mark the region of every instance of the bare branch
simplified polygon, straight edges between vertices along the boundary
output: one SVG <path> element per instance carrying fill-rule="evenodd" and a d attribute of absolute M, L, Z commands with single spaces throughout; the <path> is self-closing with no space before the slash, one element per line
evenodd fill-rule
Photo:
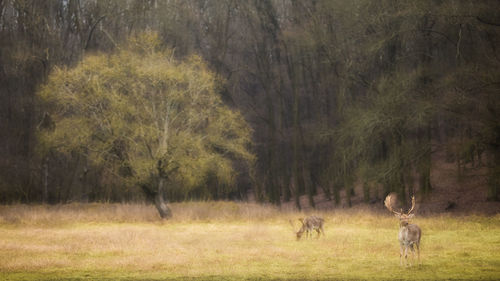
<path fill-rule="evenodd" d="M 103 20 L 107 15 L 103 15 L 95 22 L 91 28 L 85 45 L 84 50 L 87 50 L 89 46 L 90 41 L 93 33 L 98 23 Z"/>
<path fill-rule="evenodd" d="M 482 17 L 477 16 L 476 19 L 480 22 L 484 24 L 500 27 L 500 23 L 496 23 L 480 18 Z"/>

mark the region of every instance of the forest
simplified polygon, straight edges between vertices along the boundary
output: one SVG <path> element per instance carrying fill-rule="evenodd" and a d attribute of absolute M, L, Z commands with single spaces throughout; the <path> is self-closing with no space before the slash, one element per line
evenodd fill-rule
<path fill-rule="evenodd" d="M 423 197 L 432 193 L 432 155 L 441 151 L 449 163 L 455 163 L 458 175 L 468 169 L 484 169 L 488 187 L 487 200 L 498 201 L 500 196 L 500 3 L 496 1 L 384 1 L 204 0 L 102 0 L 0 0 L 0 203 L 138 202 L 154 200 L 163 218 L 172 215 L 164 203 L 191 200 L 247 200 L 250 194 L 256 201 L 279 205 L 288 201 L 301 210 L 300 196 L 307 196 L 310 206 L 315 206 L 314 196 L 320 192 L 335 205 L 340 203 L 342 191 L 349 207 L 355 184 L 362 185 L 364 201 L 381 200 L 390 192 L 396 192 L 407 205 L 413 194 Z"/>

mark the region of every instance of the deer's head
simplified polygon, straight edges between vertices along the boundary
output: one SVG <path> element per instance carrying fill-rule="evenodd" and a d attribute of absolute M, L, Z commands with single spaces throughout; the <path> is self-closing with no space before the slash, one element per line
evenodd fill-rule
<path fill-rule="evenodd" d="M 300 239 L 305 231 L 304 219 L 302 218 L 297 219 L 301 222 L 301 227 L 296 233 L 297 240 L 301 240 Z"/>
<path fill-rule="evenodd" d="M 400 222 L 400 227 L 404 227 L 408 225 L 409 224 L 409 220 L 412 219 L 415 215 L 411 213 L 414 211 L 415 205 L 415 198 L 416 197 L 412 196 L 412 205 L 410 209 L 407 213 L 404 213 L 402 208 L 400 212 L 395 211 L 392 207 L 392 199 L 394 195 L 395 194 L 389 194 L 386 198 L 384 202 L 384 204 L 389 211 L 393 212 Z"/>

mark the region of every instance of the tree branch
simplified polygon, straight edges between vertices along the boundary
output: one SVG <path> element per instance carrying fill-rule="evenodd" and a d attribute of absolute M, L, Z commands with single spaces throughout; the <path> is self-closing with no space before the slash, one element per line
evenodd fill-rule
<path fill-rule="evenodd" d="M 500 23 L 496 23 L 480 18 L 482 17 L 476 16 L 476 19 L 480 22 L 484 24 L 500 27 Z"/>
<path fill-rule="evenodd" d="M 98 23 L 103 20 L 107 15 L 103 15 L 95 22 L 93 26 L 92 26 L 90 31 L 85 45 L 84 50 L 87 50 L 89 46 L 90 41 L 93 33 Z"/>

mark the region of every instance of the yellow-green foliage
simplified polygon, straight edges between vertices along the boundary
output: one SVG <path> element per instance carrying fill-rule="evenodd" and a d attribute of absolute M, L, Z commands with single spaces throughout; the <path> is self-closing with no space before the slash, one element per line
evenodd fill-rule
<path fill-rule="evenodd" d="M 173 50 L 162 48 L 157 34 L 147 32 L 130 38 L 127 43 L 112 54 L 87 55 L 75 68 L 62 67 L 54 69 L 47 82 L 37 94 L 48 106 L 56 124 L 55 131 L 40 132 L 41 146 L 46 149 L 55 148 L 62 152 L 80 151 L 95 162 L 117 170 L 121 167 L 131 168 L 134 181 L 143 181 L 157 171 L 158 160 L 162 160 L 164 172 L 176 171 L 168 176 L 187 189 L 200 184 L 208 172 L 216 175 L 219 182 L 231 183 L 234 177 L 231 158 L 251 162 L 254 156 L 248 151 L 251 131 L 241 114 L 223 104 L 216 90 L 221 81 L 210 71 L 199 56 L 191 56 L 180 62 L 173 58 Z"/>
<path fill-rule="evenodd" d="M 421 250 L 422 265 L 405 268 L 399 266 L 399 246 L 397 241 L 398 221 L 387 212 L 376 214 L 367 210 L 315 212 L 325 218 L 325 238 L 296 241 L 289 219 L 296 221 L 305 214 L 292 211 L 280 211 L 276 207 L 228 202 L 191 202 L 172 204 L 174 216 L 170 221 L 160 221 L 152 205 L 78 204 L 54 206 L 28 206 L 24 205 L 0 206 L 0 280 L 88 279 L 93 280 L 149 280 L 153 279 L 248 280 L 264 279 L 285 280 L 497 280 L 500 275 L 500 216 L 486 217 L 476 216 L 454 217 L 444 215 L 431 217 L 417 217 L 414 222 L 420 225 L 423 231 Z"/>

